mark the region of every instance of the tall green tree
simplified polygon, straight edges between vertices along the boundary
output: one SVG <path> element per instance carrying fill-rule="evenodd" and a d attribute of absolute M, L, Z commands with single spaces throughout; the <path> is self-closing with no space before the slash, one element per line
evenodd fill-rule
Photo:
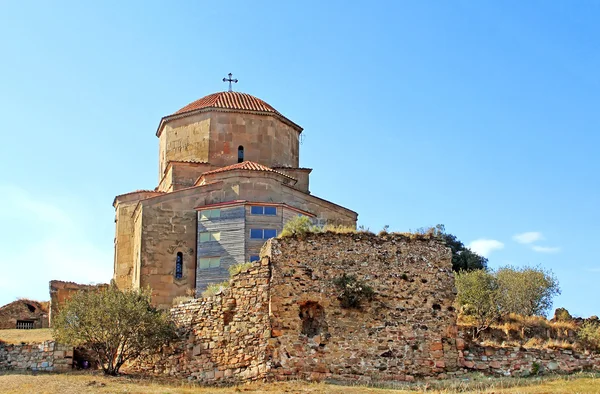
<path fill-rule="evenodd" d="M 474 317 L 476 324 L 473 337 L 477 337 L 481 331 L 486 330 L 490 325 L 498 320 L 500 316 L 500 310 L 498 301 L 499 289 L 498 282 L 495 276 L 491 273 L 485 270 L 474 270 L 472 271 L 461 271 L 455 274 L 455 282 L 457 290 L 457 295 L 456 302 L 463 311 L 466 314 Z"/>
<path fill-rule="evenodd" d="M 97 291 L 81 291 L 73 295 L 61 308 L 57 316 L 53 319 L 54 337 L 59 342 L 88 349 L 95 355 L 98 363 L 106 375 L 117 375 L 121 367 L 126 361 L 135 359 L 147 352 L 155 351 L 175 338 L 175 328 L 166 312 L 155 309 L 151 304 L 150 289 L 120 291 L 113 282 L 108 288 Z"/>

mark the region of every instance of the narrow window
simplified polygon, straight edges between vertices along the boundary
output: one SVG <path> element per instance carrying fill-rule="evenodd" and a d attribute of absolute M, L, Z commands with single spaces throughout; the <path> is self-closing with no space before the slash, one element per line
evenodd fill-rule
<path fill-rule="evenodd" d="M 181 279 L 183 276 L 183 256 L 182 252 L 178 252 L 177 255 L 176 259 L 175 278 L 177 279 Z"/>
<path fill-rule="evenodd" d="M 244 147 L 240 145 L 238 148 L 238 163 L 242 163 L 244 160 Z"/>

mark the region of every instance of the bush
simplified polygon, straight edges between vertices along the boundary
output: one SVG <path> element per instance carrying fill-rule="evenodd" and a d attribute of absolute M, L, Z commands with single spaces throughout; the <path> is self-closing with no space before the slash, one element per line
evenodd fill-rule
<path fill-rule="evenodd" d="M 333 280 L 334 285 L 338 288 L 338 301 L 339 299 L 343 308 L 359 308 L 362 300 L 371 300 L 374 295 L 374 290 L 363 281 L 358 280 L 354 275 L 349 275 L 343 274 L 342 276 Z"/>
<path fill-rule="evenodd" d="M 600 350 L 600 325 L 593 321 L 588 320 L 583 323 L 580 327 L 577 333 L 578 338 L 586 349 L 595 350 Z"/>
<path fill-rule="evenodd" d="M 456 302 L 466 314 L 472 316 L 475 321 L 475 330 L 472 336 L 476 337 L 493 323 L 497 321 L 500 316 L 498 302 L 498 282 L 492 273 L 484 270 L 476 270 L 472 271 L 463 271 L 456 274 L 455 281 L 457 289 L 457 295 Z"/>
<path fill-rule="evenodd" d="M 222 291 L 229 286 L 229 281 L 223 281 L 225 282 L 210 284 L 202 294 L 202 298 L 210 297 L 215 295 Z"/>
<path fill-rule="evenodd" d="M 96 291 L 81 291 L 75 294 L 63 305 L 53 321 L 54 337 L 58 342 L 90 350 L 106 375 L 117 375 L 121 366 L 127 361 L 135 359 L 146 353 L 158 350 L 175 337 L 175 329 L 166 312 L 156 310 L 151 304 L 151 293 L 149 289 L 120 291 L 113 282 L 107 288 Z"/>
<path fill-rule="evenodd" d="M 241 272 L 247 271 L 248 269 L 252 267 L 253 264 L 250 262 L 246 262 L 234 265 L 233 265 L 228 268 L 230 276 L 231 277 L 235 276 Z"/>
<path fill-rule="evenodd" d="M 557 280 L 551 271 L 542 269 L 541 267 L 531 267 L 515 268 L 510 266 L 506 266 L 497 270 L 495 274 L 500 292 L 498 300 L 500 309 L 503 315 L 513 313 L 525 316 L 541 315 L 545 315 L 552 305 L 552 300 L 554 296 L 560 294 L 560 288 Z"/>
<path fill-rule="evenodd" d="M 282 231 L 279 236 L 280 238 L 292 236 L 304 237 L 306 234 L 310 233 L 321 232 L 320 228 L 314 225 L 309 217 L 305 216 L 298 216 L 285 223 Z"/>

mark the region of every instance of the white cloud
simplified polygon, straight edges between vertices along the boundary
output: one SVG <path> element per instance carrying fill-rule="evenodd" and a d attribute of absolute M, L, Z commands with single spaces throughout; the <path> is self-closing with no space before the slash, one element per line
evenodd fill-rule
<path fill-rule="evenodd" d="M 513 236 L 513 240 L 514 240 L 519 243 L 524 244 L 530 244 L 537 241 L 542 240 L 544 239 L 543 235 L 539 232 L 524 232 L 526 233 L 517 234 Z"/>
<path fill-rule="evenodd" d="M 495 250 L 503 249 L 505 245 L 501 242 L 496 240 L 486 239 L 479 239 L 471 242 L 468 246 L 472 251 L 482 256 L 487 257 Z"/>
<path fill-rule="evenodd" d="M 533 250 L 540 253 L 556 253 L 560 251 L 561 250 L 560 247 L 546 247 L 535 245 L 532 246 L 532 250 Z"/>
<path fill-rule="evenodd" d="M 48 202 L 47 198 L 36 196 L 15 186 L 0 185 L 0 205 L 4 208 L 0 213 L 0 220 L 11 227 L 4 227 L 5 232 L 0 239 L 0 263 L 2 270 L 0 277 L 0 306 L 19 297 L 26 297 L 43 300 L 49 300 L 49 291 L 48 284 L 50 280 L 62 280 L 83 283 L 98 283 L 110 280 L 112 273 L 112 249 L 110 245 L 100 247 L 94 243 L 86 232 L 86 223 L 82 223 L 85 214 L 74 208 L 72 213 L 56 205 Z M 13 228 L 20 229 L 14 232 Z"/>

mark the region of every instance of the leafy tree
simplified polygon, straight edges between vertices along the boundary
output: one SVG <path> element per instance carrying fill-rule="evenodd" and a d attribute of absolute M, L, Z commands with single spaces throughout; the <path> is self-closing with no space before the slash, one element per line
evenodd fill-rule
<path fill-rule="evenodd" d="M 467 247 L 454 235 L 446 233 L 444 224 L 439 224 L 434 227 L 427 229 L 420 229 L 416 232 L 425 233 L 431 233 L 445 242 L 452 252 L 452 268 L 454 272 L 465 271 L 470 271 L 474 270 L 487 269 L 488 259 L 474 252 Z"/>
<path fill-rule="evenodd" d="M 491 273 L 485 270 L 475 270 L 471 271 L 462 271 L 455 274 L 455 282 L 458 292 L 456 301 L 465 314 L 473 316 L 476 322 L 474 337 L 478 336 L 480 332 L 486 329 L 500 317 L 500 313 L 498 303 L 498 282 L 495 276 Z"/>
<path fill-rule="evenodd" d="M 553 297 L 560 294 L 560 290 L 558 281 L 552 272 L 539 267 L 528 267 L 518 268 L 507 266 L 499 269 L 495 272 L 500 292 L 498 300 L 500 309 L 503 315 L 513 313 L 525 316 L 544 315 L 548 312 L 552 305 Z"/>
<path fill-rule="evenodd" d="M 166 312 L 156 310 L 150 303 L 150 289 L 120 291 L 113 282 L 108 288 L 97 291 L 79 292 L 73 295 L 61 308 L 58 314 L 53 320 L 54 336 L 57 341 L 74 346 L 84 347 L 92 351 L 106 375 L 117 375 L 120 368 L 126 361 L 135 359 L 144 353 L 157 350 L 175 337 L 175 329 Z"/>

